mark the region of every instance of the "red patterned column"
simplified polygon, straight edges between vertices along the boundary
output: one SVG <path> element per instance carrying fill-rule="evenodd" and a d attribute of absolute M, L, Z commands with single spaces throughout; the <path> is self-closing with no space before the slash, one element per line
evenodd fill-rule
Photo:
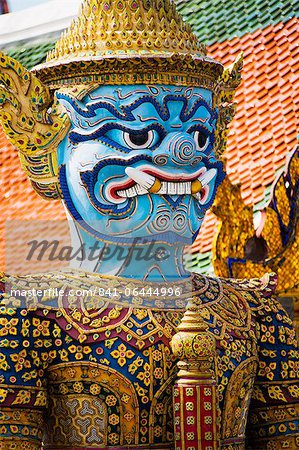
<path fill-rule="evenodd" d="M 172 350 L 179 360 L 179 371 L 174 390 L 174 413 L 175 435 L 175 450 L 218 450 L 220 446 L 220 435 L 219 430 L 217 388 L 215 369 L 216 345 L 214 336 L 206 331 L 207 325 L 202 323 L 196 312 L 188 309 L 185 314 L 182 323 L 179 327 L 179 331 L 172 340 Z"/>

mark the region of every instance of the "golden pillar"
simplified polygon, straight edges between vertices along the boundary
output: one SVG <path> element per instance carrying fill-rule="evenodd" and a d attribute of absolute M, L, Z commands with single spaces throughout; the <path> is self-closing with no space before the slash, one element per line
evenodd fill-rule
<path fill-rule="evenodd" d="M 203 322 L 198 313 L 198 309 L 191 301 L 176 334 L 173 338 L 171 343 L 174 354 L 179 359 L 178 366 L 179 370 L 174 389 L 174 413 L 175 435 L 175 450 L 184 450 L 191 449 L 198 450 L 207 449 L 220 450 L 220 440 L 218 406 L 217 385 L 215 368 L 216 348 L 216 342 L 214 336 L 207 330 L 208 325 Z"/>

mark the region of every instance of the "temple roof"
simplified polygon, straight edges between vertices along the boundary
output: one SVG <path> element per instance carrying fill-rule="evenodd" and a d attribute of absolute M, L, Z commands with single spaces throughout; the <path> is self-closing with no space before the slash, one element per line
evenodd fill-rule
<path fill-rule="evenodd" d="M 199 39 L 207 45 L 211 45 L 233 39 L 235 37 L 241 37 L 247 34 L 251 34 L 260 29 L 264 29 L 270 25 L 274 25 L 280 22 L 287 22 L 290 18 L 298 16 L 299 9 L 297 0 L 230 0 L 214 0 L 210 1 L 196 0 L 176 0 L 179 10 L 192 26 Z"/>
<path fill-rule="evenodd" d="M 50 50 L 54 48 L 54 42 L 50 41 L 51 42 L 45 42 L 39 43 L 34 45 L 26 44 L 13 48 L 8 52 L 10 56 L 19 61 L 22 65 L 28 69 L 30 69 L 44 61 L 47 53 Z"/>
<path fill-rule="evenodd" d="M 279 2 L 273 0 L 235 1 L 231 0 L 203 2 L 198 0 L 177 0 L 179 9 L 190 22 L 202 42 L 208 44 L 209 55 L 227 65 L 233 61 L 240 51 L 244 52 L 243 84 L 238 89 L 236 99 L 238 109 L 230 131 L 227 154 L 227 169 L 232 183 L 242 183 L 242 195 L 247 205 L 261 205 L 267 202 L 271 185 L 277 172 L 284 164 L 286 154 L 294 147 L 297 138 L 296 129 L 298 121 L 298 55 L 297 32 L 298 23 L 296 7 L 297 1 L 283 0 Z M 3 231 L 5 219 L 15 220 L 60 218 L 65 214 L 59 201 L 44 202 L 32 189 L 20 165 L 17 153 L 0 133 L 0 142 L 2 157 L 0 168 L 0 189 L 4 199 L 0 204 L 0 227 Z M 192 268 L 202 272 L 210 272 L 212 244 L 217 225 L 215 216 L 209 212 L 206 217 L 202 230 L 193 247 Z M 39 44 L 28 44 L 17 45 L 9 51 L 10 55 L 19 60 L 25 67 L 30 68 L 43 61 L 48 50 L 54 46 L 54 42 L 50 41 Z M 2 263 L 4 247 L 0 256 Z"/>
<path fill-rule="evenodd" d="M 237 113 L 231 125 L 226 155 L 227 159 L 227 170 L 232 183 L 241 183 L 242 196 L 247 205 L 264 206 L 269 199 L 270 190 L 276 174 L 284 166 L 286 154 L 291 151 L 297 143 L 298 125 L 298 102 L 299 98 L 298 87 L 299 83 L 298 70 L 298 44 L 297 40 L 298 18 L 293 18 L 285 23 L 281 22 L 257 30 L 253 33 L 212 45 L 209 49 L 210 53 L 214 58 L 219 58 L 224 64 L 231 63 L 241 49 L 244 53 L 243 81 L 236 94 Z M 216 220 L 213 214 L 208 212 L 202 230 L 193 248 L 193 267 L 201 267 L 205 270 L 211 257 L 212 243 L 217 227 Z"/>

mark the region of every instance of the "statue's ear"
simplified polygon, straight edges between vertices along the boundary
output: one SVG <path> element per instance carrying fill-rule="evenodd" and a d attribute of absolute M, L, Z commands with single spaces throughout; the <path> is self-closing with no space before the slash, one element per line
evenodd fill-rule
<path fill-rule="evenodd" d="M 61 135 L 66 133 L 69 127 L 67 116 L 62 114 L 57 107 L 56 102 L 51 93 L 49 88 L 40 81 L 37 77 L 22 66 L 19 62 L 0 52 L 0 120 L 7 138 L 16 146 L 23 155 L 30 156 L 39 156 L 47 154 L 51 146 L 51 151 L 56 150 L 58 144 L 62 139 Z"/>
<path fill-rule="evenodd" d="M 57 91 L 55 94 L 57 100 L 67 114 L 70 121 L 73 127 L 80 128 L 81 121 L 86 117 L 90 116 L 90 112 L 86 108 L 84 104 L 67 92 L 61 91 Z"/>
<path fill-rule="evenodd" d="M 69 128 L 69 121 L 67 115 L 61 112 L 58 105 L 49 88 L 40 81 L 37 77 L 22 66 L 19 62 L 0 52 L 0 121 L 7 138 L 19 151 L 22 164 L 34 187 L 41 196 L 48 198 L 56 198 L 60 195 L 58 191 L 56 150 L 58 145 L 63 139 Z"/>
<path fill-rule="evenodd" d="M 243 65 L 243 55 L 241 52 L 233 64 L 226 68 L 224 70 L 222 74 L 217 81 L 218 85 L 216 89 L 216 93 L 214 100 L 215 106 L 217 106 L 219 111 L 216 129 L 214 149 L 216 155 L 219 157 L 223 154 L 226 148 L 229 122 L 230 123 L 235 115 L 236 109 L 235 105 L 233 102 L 235 92 L 241 81 L 241 73 Z"/>

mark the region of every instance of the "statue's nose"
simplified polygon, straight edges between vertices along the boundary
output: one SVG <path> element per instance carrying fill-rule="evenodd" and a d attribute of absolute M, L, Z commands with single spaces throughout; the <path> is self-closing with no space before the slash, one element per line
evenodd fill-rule
<path fill-rule="evenodd" d="M 160 165 L 172 164 L 181 166 L 188 165 L 196 165 L 197 162 L 199 162 L 201 158 L 197 156 L 197 151 L 195 142 L 192 136 L 187 133 L 183 133 L 175 132 L 167 135 L 160 146 L 154 151 L 153 158 L 155 164 Z"/>

